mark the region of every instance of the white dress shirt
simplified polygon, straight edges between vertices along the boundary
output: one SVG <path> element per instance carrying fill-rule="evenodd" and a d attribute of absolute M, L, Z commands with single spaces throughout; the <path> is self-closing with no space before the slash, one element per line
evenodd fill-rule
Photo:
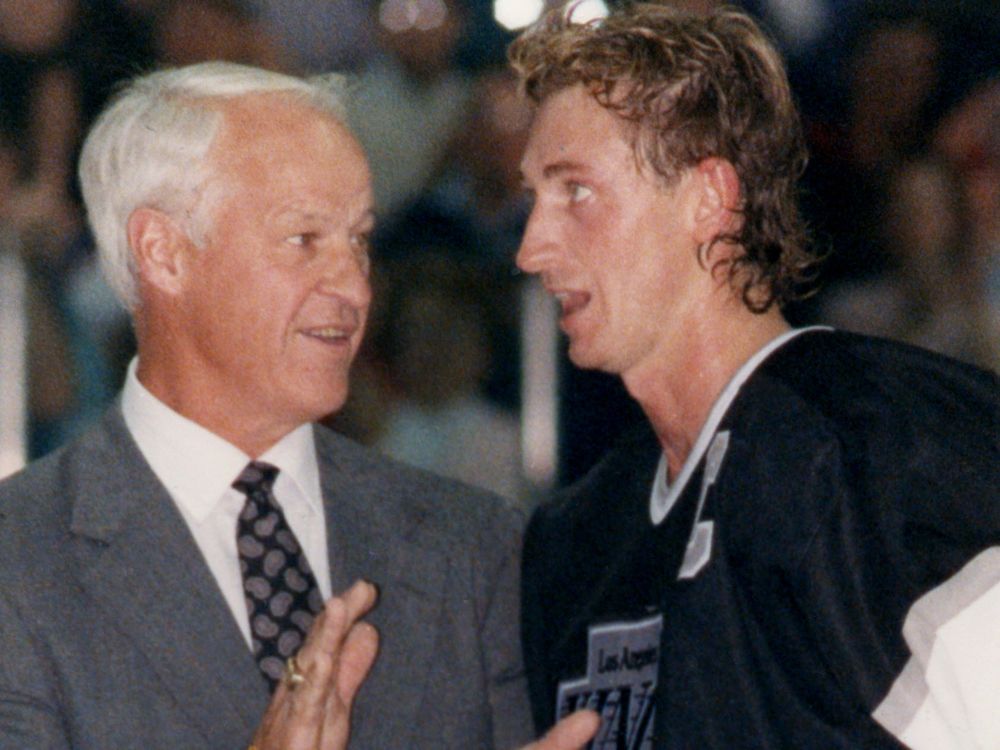
<path fill-rule="evenodd" d="M 236 543 L 237 519 L 247 498 L 230 486 L 252 458 L 222 438 L 176 412 L 150 393 L 136 377 L 137 361 L 133 360 L 129 367 L 122 395 L 122 407 L 125 423 L 143 455 L 176 504 L 195 540 L 249 646 L 250 632 Z M 305 424 L 289 433 L 257 459 L 280 468 L 274 487 L 274 493 L 314 572 L 324 601 L 331 593 L 325 522 L 312 425 Z"/>

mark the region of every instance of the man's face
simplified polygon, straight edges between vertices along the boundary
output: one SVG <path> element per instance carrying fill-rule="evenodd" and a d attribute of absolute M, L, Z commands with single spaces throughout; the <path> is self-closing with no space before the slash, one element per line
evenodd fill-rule
<path fill-rule="evenodd" d="M 696 195 L 687 171 L 669 188 L 648 168 L 639 166 L 622 120 L 598 104 L 581 85 L 557 92 L 544 100 L 536 115 L 522 164 L 525 182 L 535 202 L 516 261 L 525 272 L 540 274 L 546 289 L 557 297 L 562 309 L 560 326 L 570 339 L 570 357 L 576 365 L 624 375 L 657 353 L 669 355 L 687 324 L 696 319 L 705 272 L 697 263 L 697 244 L 692 235 Z"/>
<path fill-rule="evenodd" d="M 232 433 L 258 435 L 264 446 L 300 424 L 315 420 L 341 407 L 347 395 L 349 366 L 361 342 L 370 302 L 368 236 L 372 228 L 372 197 L 368 167 L 360 147 L 341 124 L 276 94 L 236 100 L 225 105 L 225 119 L 209 156 L 212 169 L 203 199 L 209 227 L 202 248 L 191 248 L 178 306 L 181 340 L 173 343 L 173 354 L 184 358 L 192 403 L 214 423 L 226 413 L 236 426 Z"/>

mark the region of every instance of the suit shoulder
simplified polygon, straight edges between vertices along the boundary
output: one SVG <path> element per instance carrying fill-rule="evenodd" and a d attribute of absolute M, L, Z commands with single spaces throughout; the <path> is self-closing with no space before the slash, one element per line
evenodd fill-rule
<path fill-rule="evenodd" d="M 488 532 L 492 530 L 501 535 L 520 534 L 524 524 L 523 514 L 506 500 L 490 492 L 394 460 L 320 425 L 316 430 L 317 450 L 321 465 L 328 465 L 349 475 L 351 482 L 377 494 L 384 511 L 392 516 L 414 520 L 422 524 L 433 524 L 436 532 L 449 538 L 465 538 L 472 532 Z"/>
<path fill-rule="evenodd" d="M 24 468 L 0 482 L 0 524 L 19 524 L 30 523 L 33 527 L 43 518 L 64 507 L 66 476 L 72 458 L 73 444 L 58 449 L 47 455 L 31 462 Z"/>
<path fill-rule="evenodd" d="M 72 449 L 67 446 L 32 462 L 28 466 L 0 483 L 0 533 L 6 541 L 0 547 L 0 567 L 5 573 L 5 588 L 16 586 L 15 581 L 38 582 L 39 572 L 37 568 L 39 560 L 48 560 L 51 566 L 60 550 L 71 537 L 72 500 L 66 488 L 66 480 L 72 460 Z"/>
<path fill-rule="evenodd" d="M 120 413 L 116 407 L 112 407 L 78 436 L 43 457 L 34 460 L 17 473 L 0 482 L 0 516 L 27 518 L 59 513 L 68 507 L 71 498 L 81 483 L 121 477 L 129 464 L 137 461 L 138 451 L 131 442 Z M 126 450 L 131 445 L 132 454 Z"/>

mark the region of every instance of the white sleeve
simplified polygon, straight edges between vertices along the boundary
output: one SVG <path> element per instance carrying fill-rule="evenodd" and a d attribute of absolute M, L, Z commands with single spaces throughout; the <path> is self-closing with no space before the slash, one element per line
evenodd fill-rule
<path fill-rule="evenodd" d="M 908 612 L 903 628 L 904 637 L 911 651 L 911 657 L 885 698 L 873 713 L 873 717 L 896 737 L 914 750 L 984 750 L 1000 747 L 1000 547 L 992 547 L 977 555 L 955 575 L 917 600 Z"/>

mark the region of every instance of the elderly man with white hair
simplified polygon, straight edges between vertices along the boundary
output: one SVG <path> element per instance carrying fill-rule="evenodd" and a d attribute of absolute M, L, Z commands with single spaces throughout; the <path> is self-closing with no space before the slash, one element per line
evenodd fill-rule
<path fill-rule="evenodd" d="M 139 348 L 119 400 L 88 434 L 0 485 L 0 748 L 244 748 L 298 750 L 343 748 L 350 729 L 352 748 L 508 748 L 529 738 L 529 721 L 517 631 L 519 519 L 496 498 L 377 457 L 314 423 L 344 404 L 349 367 L 362 339 L 370 301 L 368 237 L 374 220 L 369 172 L 362 150 L 344 125 L 335 80 L 310 81 L 230 64 L 210 63 L 147 75 L 132 82 L 98 119 L 83 148 L 80 171 L 85 202 L 107 276 L 131 313 Z M 594 720 L 585 716 L 540 747 L 569 748 Z"/>

